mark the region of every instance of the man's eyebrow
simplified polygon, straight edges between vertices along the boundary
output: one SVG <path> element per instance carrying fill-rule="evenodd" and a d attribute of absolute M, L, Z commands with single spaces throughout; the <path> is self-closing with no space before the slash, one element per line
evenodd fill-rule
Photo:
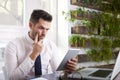
<path fill-rule="evenodd" d="M 40 27 L 39 25 L 39 28 L 43 28 L 45 27 L 41 25 Z"/>
<path fill-rule="evenodd" d="M 45 27 L 41 25 L 40 27 L 39 25 L 39 28 L 49 30 L 51 28 L 45 28 Z"/>

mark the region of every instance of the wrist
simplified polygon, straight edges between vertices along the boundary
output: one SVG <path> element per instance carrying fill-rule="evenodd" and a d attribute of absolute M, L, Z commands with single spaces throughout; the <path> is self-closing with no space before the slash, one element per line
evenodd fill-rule
<path fill-rule="evenodd" d="M 33 53 L 31 53 L 29 57 L 30 57 L 34 62 L 37 56 L 37 54 Z"/>

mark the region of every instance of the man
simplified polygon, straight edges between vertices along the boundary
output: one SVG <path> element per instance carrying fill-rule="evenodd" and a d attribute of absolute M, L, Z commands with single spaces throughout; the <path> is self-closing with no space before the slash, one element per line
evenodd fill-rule
<path fill-rule="evenodd" d="M 35 65 L 34 65 L 37 59 L 37 57 L 42 58 L 38 60 L 42 62 L 41 63 L 36 65 L 42 65 L 41 66 L 41 75 L 47 74 L 48 67 L 51 66 L 53 72 L 54 71 L 55 71 L 60 63 L 59 58 L 60 57 L 55 44 L 49 40 L 48 41 L 45 37 L 47 33 L 51 26 L 52 16 L 48 13 L 42 10 L 34 10 L 31 15 L 29 23 L 29 26 L 30 30 L 27 35 L 20 38 L 18 38 L 10 42 L 9 43 L 6 48 L 5 51 L 5 66 L 8 73 L 8 76 L 10 80 L 21 80 L 28 79 L 32 77 L 35 77 L 35 69 L 34 71 L 35 66 Z M 78 59 L 76 57 L 67 62 L 66 67 L 66 71 L 68 72 L 75 71 Z"/>

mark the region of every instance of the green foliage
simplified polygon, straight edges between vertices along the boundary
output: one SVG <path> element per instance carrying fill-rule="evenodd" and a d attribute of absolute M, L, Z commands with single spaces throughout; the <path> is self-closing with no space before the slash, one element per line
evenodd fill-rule
<path fill-rule="evenodd" d="M 102 40 L 101 38 L 101 48 L 107 48 L 105 47 L 110 48 L 111 48 L 112 44 L 112 41 L 111 40 L 107 38 L 103 38 Z"/>
<path fill-rule="evenodd" d="M 108 64 L 110 59 L 111 59 L 112 55 L 112 50 L 111 45 L 112 47 L 112 41 L 110 39 L 106 38 L 98 39 L 100 38 L 91 38 L 91 43 L 92 45 L 90 51 L 89 49 L 87 53 L 92 59 L 93 60 L 98 62 L 102 61 L 106 61 Z"/>
<path fill-rule="evenodd" d="M 92 5 L 96 6 L 100 5 L 100 4 L 102 0 L 78 0 L 78 2 L 83 3 L 83 6 L 86 7 L 89 5 L 91 5 L 92 7 Z"/>
<path fill-rule="evenodd" d="M 119 36 L 120 32 L 120 17 L 119 19 L 118 15 L 120 12 L 120 7 L 118 7 L 118 3 L 120 3 L 120 2 L 116 3 L 118 1 L 112 0 L 108 2 L 111 4 L 106 4 L 102 5 L 105 7 L 101 7 L 101 10 L 103 10 L 102 12 L 98 12 L 96 13 L 94 18 L 92 18 L 91 23 L 89 26 L 89 32 L 90 32 L 92 28 L 93 29 L 97 28 L 98 30 L 98 35 L 96 36 L 99 36 L 99 38 L 93 37 L 91 39 L 91 45 L 92 45 L 90 50 L 88 51 L 88 55 L 91 56 L 92 60 L 97 61 L 104 61 L 108 62 L 111 59 L 112 55 L 114 49 L 119 47 L 120 49 L 120 34 Z M 95 34 L 91 33 L 88 34 L 94 35 Z M 111 12 L 112 13 L 107 13 L 107 12 Z M 100 37 L 101 36 L 101 39 Z"/>
<path fill-rule="evenodd" d="M 100 39 L 92 37 L 90 39 L 92 49 L 93 48 L 99 48 L 100 44 Z"/>
<path fill-rule="evenodd" d="M 101 49 L 91 49 L 86 53 L 93 59 L 91 60 L 99 62 L 102 61 L 107 61 L 105 62 L 109 63 L 109 59 L 110 60 L 112 56 L 112 52 L 110 48 L 104 48 L 106 49 L 103 48 Z"/>
<path fill-rule="evenodd" d="M 120 48 L 120 38 L 118 39 L 113 40 L 112 44 L 112 48 L 117 48 L 115 47 Z"/>
<path fill-rule="evenodd" d="M 76 10 L 73 10 L 67 13 L 65 18 L 71 22 L 72 22 L 73 24 L 76 19 L 83 20 L 85 20 L 84 25 L 89 29 L 87 29 L 89 33 L 90 34 L 86 34 L 89 36 L 93 36 L 88 39 L 79 36 L 79 38 L 74 38 L 77 36 L 71 36 L 69 42 L 72 46 L 73 43 L 78 45 L 76 46 L 85 48 L 89 48 L 91 49 L 87 52 L 90 57 L 91 55 L 92 60 L 100 62 L 100 61 L 104 61 L 109 62 L 113 54 L 112 54 L 115 49 L 116 48 L 120 48 L 120 14 L 120 1 L 118 0 L 77 0 L 78 2 L 79 3 L 83 5 L 79 8 L 76 8 Z M 88 7 L 86 8 L 98 9 L 98 11 L 87 10 L 84 8 Z M 88 41 L 90 44 L 90 46 L 88 47 L 87 46 Z M 64 12 L 63 14 L 65 14 Z M 69 14 L 69 18 L 68 16 Z"/>
<path fill-rule="evenodd" d="M 72 47 L 81 47 L 85 48 L 86 46 L 85 41 L 86 39 L 85 38 L 80 36 L 81 35 L 72 35 L 70 36 L 69 37 L 69 43 L 71 46 Z"/>
<path fill-rule="evenodd" d="M 80 41 L 79 43 L 80 39 L 81 39 L 79 35 L 71 35 L 69 38 L 69 42 L 71 46 L 75 47 L 79 47 L 80 45 Z"/>

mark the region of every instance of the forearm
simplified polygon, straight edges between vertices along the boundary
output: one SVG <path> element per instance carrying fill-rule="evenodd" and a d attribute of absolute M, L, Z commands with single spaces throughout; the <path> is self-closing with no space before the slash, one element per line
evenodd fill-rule
<path fill-rule="evenodd" d="M 25 79 L 25 76 L 27 76 L 27 73 L 30 72 L 30 71 L 32 68 L 34 64 L 34 63 L 28 56 L 20 65 L 15 68 L 14 67 L 13 69 L 14 65 L 8 65 L 7 67 L 8 75 L 10 80 L 14 80 Z"/>

